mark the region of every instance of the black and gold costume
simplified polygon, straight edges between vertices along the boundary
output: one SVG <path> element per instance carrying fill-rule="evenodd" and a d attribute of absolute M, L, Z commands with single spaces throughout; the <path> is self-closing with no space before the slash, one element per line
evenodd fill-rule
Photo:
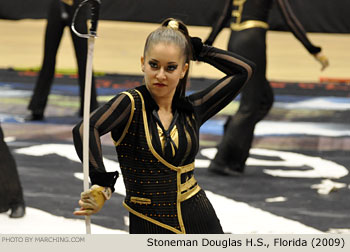
<path fill-rule="evenodd" d="M 70 27 L 75 10 L 82 1 L 83 0 L 51 0 L 47 21 L 45 36 L 45 41 L 44 56 L 41 70 L 38 77 L 31 100 L 28 106 L 33 115 L 42 116 L 46 106 L 49 94 L 53 81 L 55 70 L 56 60 L 56 56 L 63 33 L 66 26 Z M 82 117 L 83 111 L 86 64 L 87 56 L 87 40 L 79 37 L 70 29 L 72 39 L 75 51 L 75 56 L 77 60 L 80 92 L 80 109 L 79 113 Z M 76 30 L 86 35 L 87 31 L 87 10 L 84 6 L 77 16 L 75 23 Z M 94 76 L 92 79 L 91 102 L 91 111 L 98 107 L 97 97 L 94 79 Z"/>
<path fill-rule="evenodd" d="M 144 85 L 117 95 L 91 115 L 90 122 L 90 176 L 92 183 L 113 188 L 119 173 L 106 173 L 102 160 L 100 137 L 110 131 L 115 144 L 126 190 L 124 205 L 130 212 L 130 233 L 223 233 L 222 228 L 213 208 L 203 191 L 197 183 L 194 177 L 194 162 L 199 146 L 199 129 L 201 125 L 227 105 L 237 94 L 252 74 L 252 63 L 232 53 L 209 46 L 204 46 L 200 55 L 203 61 L 212 65 L 227 75 L 208 88 L 188 96 L 182 98 L 174 96 L 172 103 L 173 120 L 169 128 L 165 130 L 158 116 L 158 106 L 147 89 Z M 75 147 L 80 158 L 82 158 L 82 122 L 73 129 Z M 167 151 L 170 144 L 171 148 Z"/>
<path fill-rule="evenodd" d="M 218 34 L 229 22 L 231 30 L 228 46 L 228 50 L 239 54 L 252 61 L 256 64 L 256 70 L 254 75 L 242 91 L 239 109 L 235 115 L 229 117 L 225 125 L 225 132 L 221 142 L 218 147 L 218 152 L 211 164 L 210 170 L 219 170 L 225 168 L 240 172 L 244 171 L 245 163 L 249 155 L 249 150 L 253 140 L 255 125 L 267 115 L 272 106 L 274 99 L 273 91 L 266 77 L 266 32 L 269 28 L 268 23 L 268 19 L 273 2 L 275 1 L 284 19 L 290 30 L 295 36 L 304 46 L 310 54 L 315 54 L 321 51 L 320 47 L 313 46 L 307 37 L 305 32 L 301 24 L 293 13 L 287 0 L 226 0 L 222 13 L 218 19 L 205 43 L 211 45 L 214 41 Z"/>

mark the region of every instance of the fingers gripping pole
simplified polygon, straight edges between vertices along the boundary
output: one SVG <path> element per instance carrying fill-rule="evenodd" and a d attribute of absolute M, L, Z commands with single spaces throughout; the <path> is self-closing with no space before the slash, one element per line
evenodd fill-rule
<path fill-rule="evenodd" d="M 85 86 L 84 95 L 83 123 L 83 162 L 84 184 L 83 186 L 85 191 L 89 189 L 89 132 L 90 124 L 89 126 L 90 110 L 91 90 L 93 53 L 94 49 L 94 42 L 96 35 L 97 26 L 100 0 L 85 0 L 79 5 L 74 14 L 71 27 L 73 31 L 77 36 L 88 39 L 88 46 L 86 66 Z M 91 26 L 89 34 L 81 34 L 77 32 L 74 26 L 75 19 L 78 13 L 80 8 L 87 3 L 91 3 Z M 86 233 L 91 235 L 91 221 L 90 216 L 86 216 L 85 220 L 86 226 Z"/>

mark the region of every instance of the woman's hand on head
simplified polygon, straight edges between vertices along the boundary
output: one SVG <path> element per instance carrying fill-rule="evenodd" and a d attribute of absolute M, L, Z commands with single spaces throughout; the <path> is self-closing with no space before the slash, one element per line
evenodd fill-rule
<path fill-rule="evenodd" d="M 198 37 L 191 37 L 191 41 L 193 52 L 192 51 L 193 55 L 193 60 L 199 60 L 200 58 L 200 54 L 202 50 L 203 46 L 202 40 Z"/>
<path fill-rule="evenodd" d="M 80 209 L 81 210 L 74 211 L 73 215 L 89 215 L 94 214 L 100 211 L 102 208 L 106 200 L 108 200 L 111 196 L 111 189 L 96 185 L 93 185 L 90 189 L 86 191 L 81 193 L 81 197 L 79 201 Z"/>

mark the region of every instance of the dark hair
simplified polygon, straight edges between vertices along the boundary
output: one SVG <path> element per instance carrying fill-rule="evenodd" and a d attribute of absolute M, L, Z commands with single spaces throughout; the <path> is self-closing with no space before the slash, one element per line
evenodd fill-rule
<path fill-rule="evenodd" d="M 168 18 L 162 22 L 161 27 L 150 33 L 147 38 L 144 49 L 144 58 L 146 53 L 151 46 L 160 42 L 171 43 L 178 45 L 182 52 L 185 57 L 185 63 L 189 63 L 187 64 L 190 65 L 190 61 L 192 57 L 192 49 L 189 35 L 188 30 L 186 26 L 182 21 L 172 18 Z M 175 93 L 176 96 L 183 97 L 185 96 L 187 81 L 188 80 L 189 66 L 187 71 L 183 78 L 180 80 Z"/>

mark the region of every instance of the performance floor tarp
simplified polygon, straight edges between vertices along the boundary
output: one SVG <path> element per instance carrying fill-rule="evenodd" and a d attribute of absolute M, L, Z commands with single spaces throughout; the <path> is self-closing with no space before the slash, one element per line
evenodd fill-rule
<path fill-rule="evenodd" d="M 215 154 L 217 144 L 222 135 L 222 126 L 227 115 L 233 114 L 237 108 L 239 97 L 219 114 L 202 126 L 200 142 L 201 147 L 196 160 L 196 177 L 201 187 L 205 190 L 219 217 L 225 232 L 230 233 L 250 234 L 257 233 L 292 233 L 296 234 L 319 233 L 350 233 L 349 198 L 350 183 L 349 174 L 350 162 L 348 155 L 350 148 L 350 130 L 349 125 L 350 101 L 348 83 L 289 83 L 273 81 L 276 99 L 272 112 L 256 127 L 254 143 L 244 176 L 236 177 L 226 177 L 210 175 L 207 170 L 210 160 Z M 81 119 L 76 114 L 78 107 L 78 88 L 76 75 L 57 74 L 49 99 L 45 121 L 33 123 L 23 122 L 24 116 L 28 113 L 26 109 L 35 81 L 37 72 L 2 69 L 0 73 L 0 120 L 9 146 L 15 157 L 23 187 L 25 200 L 28 208 L 25 218 L 15 220 L 8 218 L 6 213 L 0 214 L 0 233 L 85 233 L 84 220 L 72 215 L 83 187 L 82 176 L 82 167 L 73 148 L 71 131 L 73 126 Z M 116 183 L 116 192 L 100 213 L 92 217 L 92 233 L 124 233 L 128 231 L 128 213 L 121 205 L 125 193 L 121 177 Z M 102 104 L 118 92 L 139 84 L 142 76 L 132 75 L 105 74 L 97 77 L 99 101 Z M 102 139 L 107 169 L 112 170 L 120 169 L 112 141 L 108 133 Z M 209 84 L 214 80 L 205 78 L 193 78 L 188 92 L 192 92 Z"/>

